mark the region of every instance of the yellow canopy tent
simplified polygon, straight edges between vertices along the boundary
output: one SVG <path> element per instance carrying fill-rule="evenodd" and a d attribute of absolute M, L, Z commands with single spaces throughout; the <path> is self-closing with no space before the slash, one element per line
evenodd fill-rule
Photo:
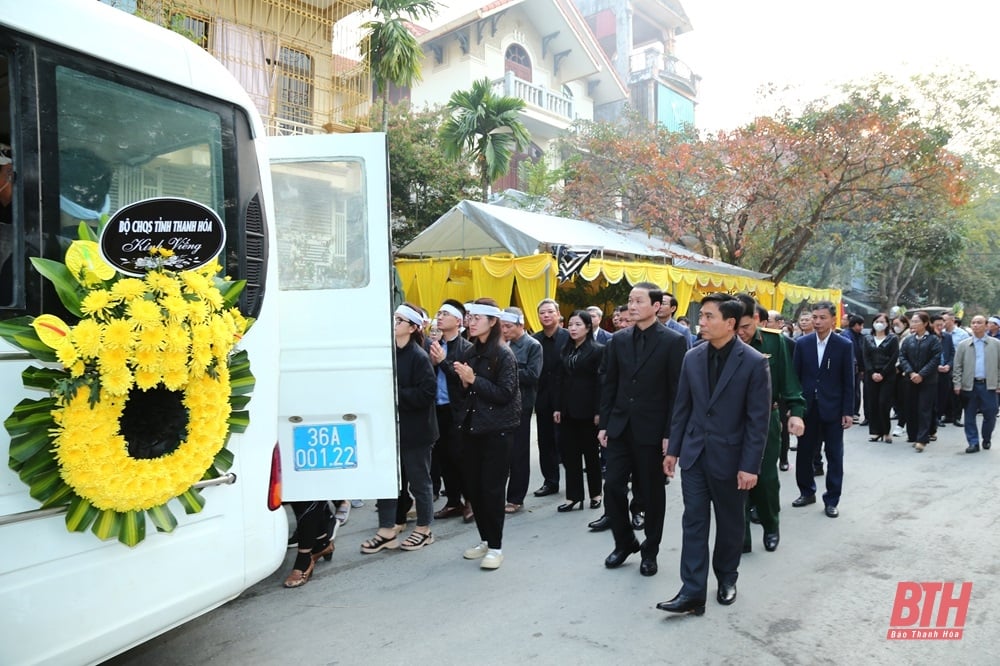
<path fill-rule="evenodd" d="M 727 264 L 638 232 L 621 231 L 586 222 L 464 200 L 400 250 L 396 263 L 407 299 L 433 313 L 446 297 L 466 302 L 485 295 L 496 299 L 502 308 L 517 303 L 525 312 L 528 330 L 540 330 L 535 307 L 542 298 L 556 298 L 558 265 L 552 250 L 561 245 L 577 251 L 593 251 L 590 259 L 579 271 L 578 276 L 589 281 L 602 279 L 614 285 L 624 279 L 630 284 L 649 280 L 674 294 L 679 302 L 678 312 L 686 312 L 690 302 L 714 291 L 751 293 L 766 308 L 780 310 L 784 302 L 828 300 L 839 303 L 841 290 L 822 290 L 783 283 L 776 285 L 765 275 Z"/>

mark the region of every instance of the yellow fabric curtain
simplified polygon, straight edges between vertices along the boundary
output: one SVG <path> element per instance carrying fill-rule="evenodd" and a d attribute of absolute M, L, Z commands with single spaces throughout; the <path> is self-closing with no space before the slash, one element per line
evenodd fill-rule
<path fill-rule="evenodd" d="M 400 260 L 394 264 L 400 276 L 400 280 L 404 290 L 404 296 L 407 301 L 420 306 L 427 308 L 422 301 L 420 293 L 420 281 L 418 278 L 419 266 L 421 265 L 417 262 Z"/>
<path fill-rule="evenodd" d="M 472 277 L 472 288 L 477 297 L 490 297 L 496 300 L 500 308 L 507 308 L 510 304 L 511 292 L 515 276 L 514 271 L 514 258 L 483 257 L 477 260 L 470 260 L 470 266 Z"/>
<path fill-rule="evenodd" d="M 537 307 L 539 302 L 546 297 L 555 298 L 557 283 L 557 266 L 554 256 L 541 254 L 526 257 L 514 258 L 513 263 L 515 278 L 515 285 L 521 305 L 524 311 L 526 327 L 531 331 L 541 330 L 541 324 L 537 314 Z"/>
<path fill-rule="evenodd" d="M 403 283 L 406 300 L 422 307 L 431 314 L 435 313 L 445 298 L 453 259 L 430 259 L 428 260 L 397 260 L 395 264 Z"/>

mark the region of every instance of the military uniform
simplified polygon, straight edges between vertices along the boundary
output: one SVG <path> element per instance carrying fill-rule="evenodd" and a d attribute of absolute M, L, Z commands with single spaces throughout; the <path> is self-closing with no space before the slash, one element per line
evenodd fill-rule
<path fill-rule="evenodd" d="M 772 405 L 766 446 L 757 483 L 748 495 L 744 550 L 749 550 L 751 542 L 749 512 L 751 506 L 755 506 L 765 534 L 778 533 L 779 496 L 780 487 L 777 464 L 781 446 L 781 416 L 778 405 L 790 411 L 791 416 L 804 418 L 806 405 L 799 380 L 794 370 L 791 354 L 780 332 L 758 327 L 748 344 L 768 358 L 771 377 Z"/>

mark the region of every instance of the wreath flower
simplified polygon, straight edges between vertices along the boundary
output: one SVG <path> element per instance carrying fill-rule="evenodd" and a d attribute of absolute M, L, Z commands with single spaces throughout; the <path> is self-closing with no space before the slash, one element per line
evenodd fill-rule
<path fill-rule="evenodd" d="M 116 538 L 133 547 L 145 538 L 146 517 L 161 531 L 171 532 L 177 523 L 167 504 L 176 497 L 188 514 L 202 510 L 205 501 L 194 485 L 201 480 L 218 477 L 232 465 L 233 455 L 226 447 L 230 434 L 244 431 L 249 423 L 246 407 L 254 382 L 246 352 L 234 349 L 251 324 L 234 305 L 245 284 L 218 277 L 220 266 L 215 263 L 188 271 L 171 271 L 173 252 L 153 247 L 145 264 L 148 272 L 141 279 L 120 275 L 102 260 L 91 229 L 81 224 L 80 239 L 71 244 L 62 263 L 33 257 L 33 266 L 53 283 L 65 308 L 81 320 L 71 326 L 52 313 L 0 322 L 0 336 L 50 365 L 29 367 L 21 374 L 25 387 L 47 391 L 48 398 L 21 401 L 4 423 L 11 439 L 8 463 L 44 507 L 67 506 L 66 525 L 70 531 L 92 530 L 100 539 Z"/>

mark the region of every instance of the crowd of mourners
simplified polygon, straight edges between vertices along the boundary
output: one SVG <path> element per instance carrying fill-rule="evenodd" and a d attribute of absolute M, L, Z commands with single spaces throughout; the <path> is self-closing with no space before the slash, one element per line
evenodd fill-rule
<path fill-rule="evenodd" d="M 462 555 L 488 571 L 502 566 L 504 519 L 523 510 L 529 486 L 533 421 L 542 483 L 533 493 L 536 498 L 566 492 L 558 512 L 605 509 L 587 526 L 593 531 L 613 531 L 615 548 L 604 564 L 614 569 L 633 553 L 642 553 L 641 574 L 654 576 L 664 513 L 664 488 L 679 467 L 685 507 L 681 592 L 658 607 L 668 612 L 703 613 L 708 565 L 697 554 L 708 537 L 708 503 L 716 505 L 716 545 L 712 567 L 718 579 L 718 603 L 734 603 L 739 554 L 752 551 L 750 524 L 761 524 L 765 551 L 778 549 L 778 471 L 790 470 L 789 451 L 797 450 L 793 475 L 801 493 L 791 506 L 801 508 L 816 502 L 816 478 L 825 476 L 824 515 L 837 518 L 843 479 L 843 431 L 856 424 L 868 427 L 869 442 L 888 443 L 903 436 L 916 452 L 924 452 L 945 425 L 964 427 L 968 454 L 990 449 L 1000 390 L 1000 317 L 976 315 L 966 329 L 954 313 L 932 314 L 922 311 L 870 317 L 845 313 L 836 327 L 838 309 L 830 302 L 814 303 L 793 320 L 763 308 L 747 295 L 714 294 L 702 300 L 697 330 L 686 317 L 674 317 L 678 300 L 655 285 L 643 283 L 634 287 L 627 303 L 607 313 L 596 305 L 564 314 L 552 298 L 538 303 L 539 332 L 528 334 L 523 311 L 484 297 L 467 304 L 447 299 L 433 315 L 411 303 L 402 303 L 394 312 L 401 488 L 398 497 L 377 500 L 378 529 L 359 546 L 364 555 L 395 549 L 420 550 L 434 544 L 433 521 L 456 518 L 475 525 L 479 538 Z M 295 503 L 296 530 L 288 545 L 299 547 L 286 587 L 304 586 L 320 558 L 330 559 L 337 525 L 347 521 L 350 501 Z M 754 386 L 732 395 L 726 382 L 745 365 L 766 375 L 747 375 Z M 711 410 L 718 395 L 736 420 L 716 434 L 712 419 L 731 419 Z M 724 459 L 729 443 L 740 447 L 739 461 Z M 736 480 L 731 489 L 711 480 L 731 473 Z M 646 532 L 642 544 L 632 534 Z"/>

